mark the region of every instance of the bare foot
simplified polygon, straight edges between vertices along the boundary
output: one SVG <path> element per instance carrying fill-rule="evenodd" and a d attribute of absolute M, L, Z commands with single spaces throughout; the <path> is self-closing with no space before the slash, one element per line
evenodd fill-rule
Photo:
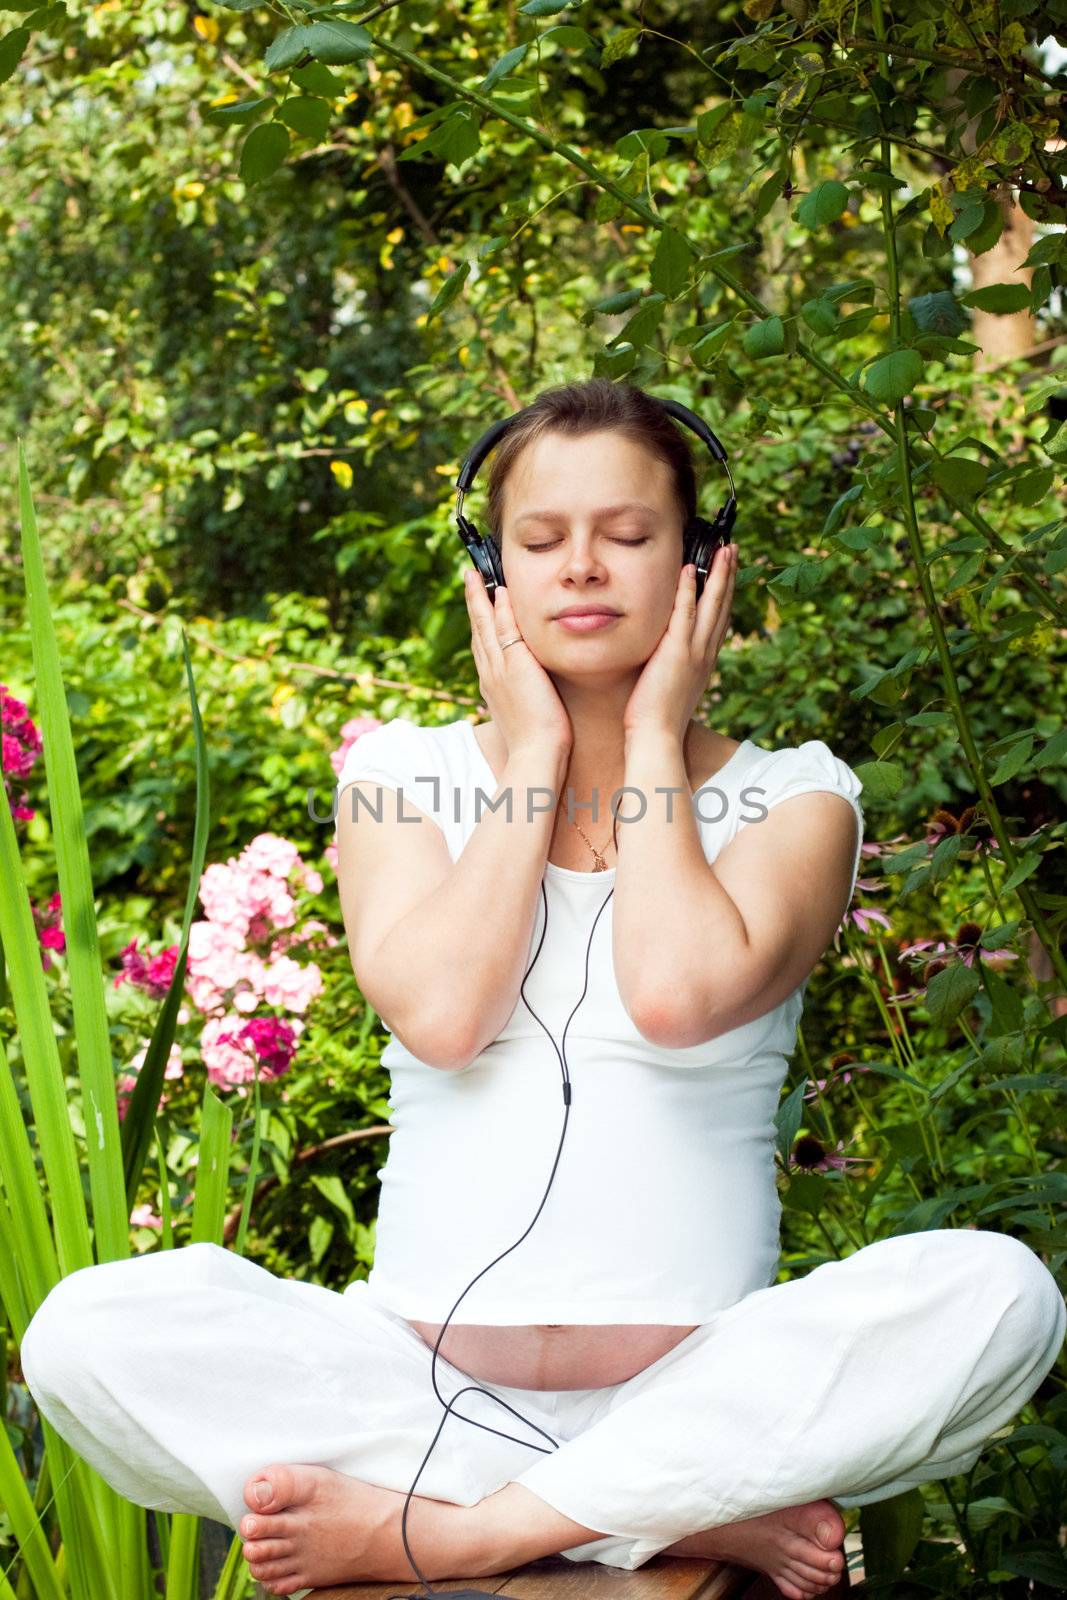
<path fill-rule="evenodd" d="M 821 1499 L 705 1530 L 677 1542 L 663 1554 L 720 1558 L 766 1573 L 787 1600 L 811 1600 L 836 1583 L 844 1570 L 845 1560 L 841 1545 L 846 1531 L 839 1511 L 829 1500 Z"/>
<path fill-rule="evenodd" d="M 277 1463 L 256 1472 L 245 1484 L 244 1497 L 251 1514 L 242 1518 L 238 1530 L 246 1541 L 242 1549 L 253 1577 L 275 1595 L 286 1596 L 298 1590 L 361 1581 L 417 1581 L 403 1544 L 401 1523 L 405 1494 L 373 1485 L 320 1466 Z M 414 1495 L 407 1517 L 407 1539 L 417 1562 L 429 1579 L 454 1575 L 446 1568 L 463 1562 L 458 1505 Z M 272 1494 L 263 1507 L 255 1495 L 255 1485 L 267 1482 Z"/>

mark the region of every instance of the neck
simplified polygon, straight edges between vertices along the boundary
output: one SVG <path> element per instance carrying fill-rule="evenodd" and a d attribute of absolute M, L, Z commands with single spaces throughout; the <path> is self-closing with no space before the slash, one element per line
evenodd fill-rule
<path fill-rule="evenodd" d="M 609 782 L 621 783 L 625 765 L 625 742 L 623 719 L 626 705 L 638 676 L 636 672 L 620 679 L 615 674 L 610 685 L 587 682 L 577 683 L 552 674 L 553 683 L 567 710 L 573 732 L 573 737 L 566 782 L 579 791 Z"/>

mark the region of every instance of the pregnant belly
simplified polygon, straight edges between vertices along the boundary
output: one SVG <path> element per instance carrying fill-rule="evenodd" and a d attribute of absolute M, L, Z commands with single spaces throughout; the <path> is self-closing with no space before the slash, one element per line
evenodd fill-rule
<path fill-rule="evenodd" d="M 695 1326 L 663 1325 L 481 1325 L 449 1323 L 438 1355 L 471 1377 L 489 1383 L 540 1390 L 586 1389 L 613 1386 L 637 1375 L 695 1331 Z M 443 1325 L 406 1319 L 432 1351 Z"/>

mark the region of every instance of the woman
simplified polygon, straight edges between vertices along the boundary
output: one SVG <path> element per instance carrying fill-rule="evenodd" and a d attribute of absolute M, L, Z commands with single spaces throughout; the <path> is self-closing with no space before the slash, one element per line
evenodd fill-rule
<path fill-rule="evenodd" d="M 341 1294 L 274 1276 L 210 1245 L 75 1272 L 47 1297 L 22 1348 L 27 1380 L 44 1413 L 115 1486 L 138 1502 L 238 1520 L 253 1573 L 275 1594 L 356 1578 L 411 1579 L 398 1521 L 414 1478 L 410 1542 L 427 1577 L 488 1576 L 552 1552 L 634 1569 L 660 1551 L 725 1558 L 768 1573 L 787 1600 L 827 1593 L 842 1575 L 843 1508 L 966 1468 L 1035 1391 L 1061 1348 L 1067 1318 L 1053 1275 L 1019 1240 L 971 1228 L 891 1237 L 779 1285 L 773 1120 L 808 978 L 852 898 L 862 836 L 858 778 L 819 740 L 775 751 L 704 728 L 694 717 L 728 626 L 737 555 L 720 551 L 698 605 L 680 536 L 696 498 L 688 445 L 654 398 L 597 379 L 542 394 L 496 449 L 488 501 L 507 581 L 491 603 L 477 574 L 466 574 L 473 649 L 490 722 L 426 728 L 399 717 L 356 740 L 339 777 L 339 883 L 350 952 L 362 990 L 388 1026 L 394 1132 L 382 1181 L 374 1270 Z M 149 1372 L 180 1306 L 199 1331 L 182 1367 L 180 1409 L 134 1378 L 113 1347 L 118 1294 L 125 1346 Z M 442 1407 L 431 1385 L 431 1353 L 444 1328 L 436 1371 L 446 1398 L 463 1397 L 426 1460 Z M 602 623 L 566 620 L 590 606 L 607 611 Z"/>

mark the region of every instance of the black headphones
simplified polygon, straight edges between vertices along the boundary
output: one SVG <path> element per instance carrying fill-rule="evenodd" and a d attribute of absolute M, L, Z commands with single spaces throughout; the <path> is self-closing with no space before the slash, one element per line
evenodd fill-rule
<path fill-rule="evenodd" d="M 652 396 L 670 414 L 693 430 L 725 468 L 730 482 L 730 494 L 711 522 L 698 515 L 689 519 L 684 530 L 683 564 L 693 562 L 696 566 L 696 599 L 700 598 L 711 563 L 718 548 L 731 542 L 731 532 L 736 514 L 736 499 L 733 481 L 723 447 L 709 426 L 691 410 L 679 402 Z M 465 457 L 457 481 L 457 529 L 475 565 L 493 602 L 497 585 L 506 586 L 499 553 L 491 538 L 479 534 L 476 528 L 463 514 L 463 499 L 483 461 L 499 440 L 526 412 L 520 411 L 492 425 L 478 440 Z"/>

